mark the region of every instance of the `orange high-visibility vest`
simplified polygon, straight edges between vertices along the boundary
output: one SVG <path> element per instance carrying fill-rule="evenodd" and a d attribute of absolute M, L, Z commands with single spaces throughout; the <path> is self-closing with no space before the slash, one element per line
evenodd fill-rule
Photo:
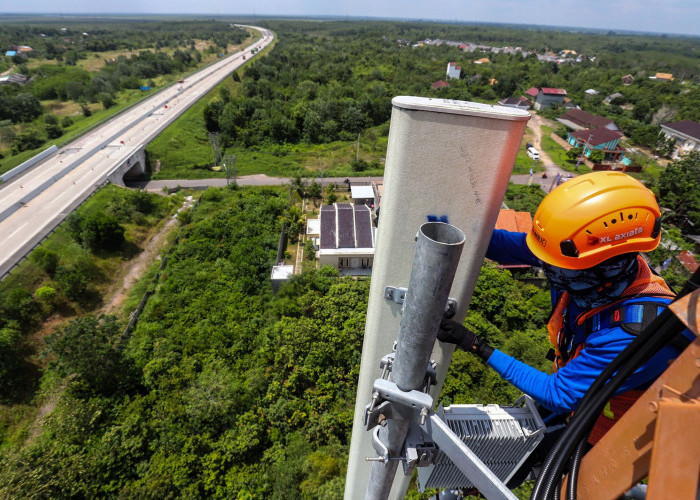
<path fill-rule="evenodd" d="M 673 298 L 675 294 L 669 289 L 662 277 L 653 274 L 644 260 L 638 256 L 638 273 L 634 280 L 623 292 L 619 299 L 609 304 L 595 308 L 580 314 L 576 319 L 576 327 L 581 329 L 587 320 L 632 298 L 641 296 L 648 297 Z M 570 296 L 568 292 L 563 292 L 557 302 L 547 326 L 550 341 L 554 347 L 553 371 L 556 372 L 577 356 L 585 346 L 585 340 L 579 344 L 573 345 L 575 335 L 571 335 L 568 341 L 571 345 L 565 345 L 567 341 L 566 313 Z M 590 444 L 595 444 L 634 403 L 645 391 L 631 390 L 615 396 L 610 400 L 596 422 L 589 438 Z"/>

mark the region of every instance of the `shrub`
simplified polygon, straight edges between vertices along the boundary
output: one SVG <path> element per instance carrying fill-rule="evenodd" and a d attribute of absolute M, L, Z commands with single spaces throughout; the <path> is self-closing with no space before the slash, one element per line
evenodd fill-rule
<path fill-rule="evenodd" d="M 118 220 L 115 216 L 101 212 L 95 212 L 87 216 L 83 216 L 77 213 L 71 214 L 67 220 L 68 229 L 72 237 L 85 248 L 93 252 L 101 250 L 112 250 L 117 248 L 123 243 L 125 230 L 120 224 Z"/>
<path fill-rule="evenodd" d="M 45 306 L 47 311 L 52 311 L 56 304 L 58 295 L 56 289 L 50 286 L 43 286 L 38 288 L 35 292 L 35 296 L 38 301 Z"/>
<path fill-rule="evenodd" d="M 311 261 L 315 260 L 315 251 L 314 247 L 313 242 L 311 239 L 307 239 L 304 244 L 304 251 L 307 259 Z"/>
<path fill-rule="evenodd" d="M 53 251 L 40 247 L 33 251 L 30 258 L 46 272 L 50 277 L 54 276 L 59 260 L 58 255 Z"/>
<path fill-rule="evenodd" d="M 68 299 L 76 301 L 83 297 L 87 290 L 88 280 L 82 271 L 76 268 L 70 267 L 59 267 L 56 272 L 56 278 L 63 292 Z"/>

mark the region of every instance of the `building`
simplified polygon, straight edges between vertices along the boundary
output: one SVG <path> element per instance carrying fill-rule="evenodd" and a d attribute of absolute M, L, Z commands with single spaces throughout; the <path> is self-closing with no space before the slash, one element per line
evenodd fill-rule
<path fill-rule="evenodd" d="M 664 81 L 674 81 L 674 78 L 672 74 L 668 73 L 655 73 L 657 74 L 649 79 L 652 79 Z"/>
<path fill-rule="evenodd" d="M 530 102 L 527 98 L 523 97 L 511 97 L 506 99 L 499 101 L 499 104 L 503 106 L 510 107 L 518 109 L 526 110 L 530 109 Z"/>
<path fill-rule="evenodd" d="M 588 113 L 580 109 L 571 109 L 556 119 L 557 121 L 569 128 L 575 131 L 587 129 L 606 128 L 615 131 L 619 130 L 615 123 L 610 119 Z"/>
<path fill-rule="evenodd" d="M 431 84 L 431 87 L 434 89 L 438 89 L 442 88 L 449 87 L 449 83 L 444 81 L 440 79 Z"/>
<path fill-rule="evenodd" d="M 371 185 L 351 185 L 351 197 L 355 205 L 365 205 L 369 206 L 373 208 L 375 196 L 374 191 Z"/>
<path fill-rule="evenodd" d="M 286 282 L 294 273 L 294 265 L 278 265 L 273 267 L 271 273 L 271 285 L 274 292 L 277 292 L 282 283 Z"/>
<path fill-rule="evenodd" d="M 544 87 L 539 90 L 535 101 L 534 108 L 538 110 L 549 107 L 563 105 L 565 99 L 567 95 L 566 90 L 557 88 L 548 88 Z"/>
<path fill-rule="evenodd" d="M 314 219 L 307 219 L 306 238 L 311 240 L 313 244 L 315 252 L 318 251 L 320 246 L 320 221 L 319 217 Z"/>
<path fill-rule="evenodd" d="M 627 85 L 631 84 L 634 80 L 635 79 L 633 75 L 629 74 L 622 76 L 621 79 L 623 83 L 623 84 Z"/>
<path fill-rule="evenodd" d="M 25 84 L 28 80 L 27 77 L 18 73 L 7 75 L 0 77 L 0 84 L 15 83 L 21 85 Z"/>
<path fill-rule="evenodd" d="M 594 96 L 599 94 L 599 91 L 595 90 L 597 89 L 590 88 L 586 90 L 585 93 L 586 94 L 590 96 Z"/>
<path fill-rule="evenodd" d="M 626 165 L 630 163 L 628 158 L 624 156 L 625 150 L 619 145 L 619 141 L 623 134 L 603 127 L 598 129 L 576 131 L 568 134 L 567 141 L 574 147 L 582 147 L 584 156 L 589 157 L 592 150 L 602 150 L 605 154 L 604 163 L 612 163 L 621 162 Z"/>
<path fill-rule="evenodd" d="M 526 91 L 525 92 L 526 95 L 531 98 L 534 99 L 536 98 L 539 92 L 539 89 L 535 87 L 531 87 Z"/>
<path fill-rule="evenodd" d="M 485 57 L 474 61 L 474 64 L 486 64 L 491 63 L 490 59 Z"/>
<path fill-rule="evenodd" d="M 461 67 L 455 64 L 457 63 L 453 62 L 449 62 L 447 66 L 446 78 L 449 79 L 459 79 L 461 74 Z"/>
<path fill-rule="evenodd" d="M 375 242 L 375 229 L 372 223 L 370 208 L 365 205 L 355 205 L 347 203 L 337 203 L 333 205 L 325 205 L 321 206 L 320 223 L 320 247 L 317 253 L 320 265 L 330 265 L 338 269 L 341 275 L 370 275 L 372 270 Z"/>
<path fill-rule="evenodd" d="M 661 131 L 668 137 L 675 141 L 674 148 L 673 157 L 676 158 L 693 150 L 700 151 L 700 124 L 691 120 L 683 120 L 683 121 L 661 124 Z"/>

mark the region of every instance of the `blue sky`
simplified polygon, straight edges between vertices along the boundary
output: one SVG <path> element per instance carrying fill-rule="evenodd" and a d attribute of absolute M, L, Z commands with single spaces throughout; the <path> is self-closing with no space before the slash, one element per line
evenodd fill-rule
<path fill-rule="evenodd" d="M 107 0 L 94 1 L 78 0 L 24 0 L 19 2 L 7 2 L 0 8 L 0 12 L 33 13 L 158 13 L 213 14 L 296 15 L 323 15 L 430 19 L 566 26 L 700 35 L 700 0 L 449 0 L 414 0 L 402 1 L 392 0 L 249 0 L 245 1 L 217 0 Z"/>

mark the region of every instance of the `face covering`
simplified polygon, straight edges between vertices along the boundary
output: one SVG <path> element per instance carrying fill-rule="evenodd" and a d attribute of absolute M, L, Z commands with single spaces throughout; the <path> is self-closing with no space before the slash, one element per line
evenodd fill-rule
<path fill-rule="evenodd" d="M 579 270 L 565 269 L 542 262 L 542 267 L 551 287 L 555 289 L 568 291 L 577 306 L 587 309 L 595 308 L 616 300 L 635 278 L 638 270 L 637 253 L 629 253 L 611 258 L 591 268 Z"/>

